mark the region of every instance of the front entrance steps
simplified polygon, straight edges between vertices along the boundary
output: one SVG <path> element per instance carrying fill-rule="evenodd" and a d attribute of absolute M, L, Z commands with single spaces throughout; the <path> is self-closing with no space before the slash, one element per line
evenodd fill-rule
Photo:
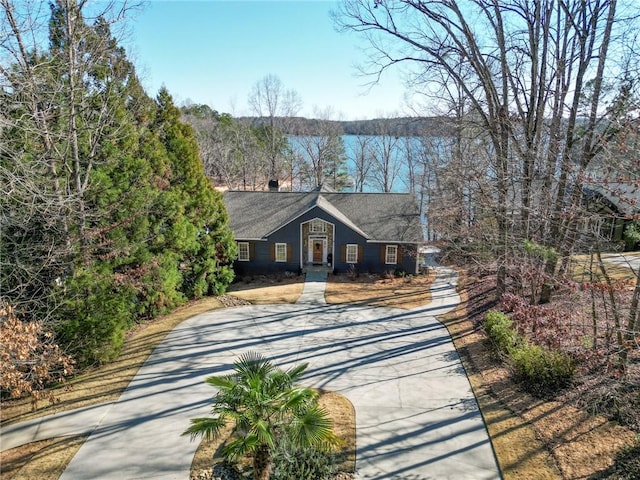
<path fill-rule="evenodd" d="M 324 273 L 328 274 L 332 272 L 333 268 L 325 263 L 326 264 L 319 265 L 321 264 L 308 264 L 303 267 L 302 272 L 304 274 L 313 272 L 320 273 Z"/>

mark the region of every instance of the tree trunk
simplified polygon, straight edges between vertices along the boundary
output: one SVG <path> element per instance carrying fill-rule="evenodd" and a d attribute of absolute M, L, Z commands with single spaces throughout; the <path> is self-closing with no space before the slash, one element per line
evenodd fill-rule
<path fill-rule="evenodd" d="M 633 338 L 637 332 L 638 322 L 638 306 L 640 302 L 640 267 L 636 275 L 636 282 L 633 295 L 628 318 L 627 327 L 626 339 L 627 343 L 631 342 Z"/>
<path fill-rule="evenodd" d="M 625 343 L 620 315 L 615 296 L 615 291 L 610 277 L 604 265 L 601 255 L 599 244 L 596 250 L 598 265 L 601 272 L 606 281 L 609 298 L 611 305 L 611 309 L 614 321 L 616 340 L 619 350 L 618 359 L 619 357 L 619 368 L 622 374 L 626 372 L 628 353 L 628 347 Z"/>
<path fill-rule="evenodd" d="M 268 445 L 262 443 L 257 449 L 254 456 L 253 466 L 254 470 L 254 480 L 269 480 L 271 472 L 271 451 Z"/>

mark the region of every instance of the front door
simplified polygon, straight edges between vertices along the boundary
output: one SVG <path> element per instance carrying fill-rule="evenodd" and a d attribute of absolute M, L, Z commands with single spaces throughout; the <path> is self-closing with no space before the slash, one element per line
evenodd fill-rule
<path fill-rule="evenodd" d="M 322 264 L 323 262 L 324 250 L 323 246 L 324 244 L 323 240 L 315 240 L 314 238 L 312 249 L 313 249 L 312 260 L 313 264 Z"/>

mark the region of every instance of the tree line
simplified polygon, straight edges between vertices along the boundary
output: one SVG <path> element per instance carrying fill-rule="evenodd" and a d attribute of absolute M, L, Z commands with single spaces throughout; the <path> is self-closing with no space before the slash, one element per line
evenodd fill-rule
<path fill-rule="evenodd" d="M 128 11 L 126 2 L 92 4 L 70 0 L 34 3 L 0 0 L 0 331 L 2 338 L 2 395 L 28 393 L 21 381 L 29 378 L 33 388 L 42 388 L 53 372 L 69 373 L 71 364 L 81 367 L 107 361 L 118 355 L 128 329 L 192 299 L 224 292 L 233 277 L 231 262 L 235 255 L 235 245 L 221 198 L 205 175 L 193 129 L 181 121 L 179 110 L 165 88 L 153 99 L 144 92 L 134 68 L 111 30 Z M 49 355 L 50 361 L 40 361 L 52 343 L 60 347 L 59 355 Z"/>
<path fill-rule="evenodd" d="M 181 107 L 183 118 L 196 132 L 206 172 L 215 184 L 223 188 L 253 190 L 266 188 L 270 180 L 277 180 L 282 190 L 305 191 L 325 185 L 335 190 L 389 192 L 398 190 L 416 192 L 422 197 L 427 198 L 427 183 L 437 143 L 450 138 L 451 121 L 447 118 L 385 118 L 363 121 L 340 121 L 332 119 L 332 109 L 316 110 L 316 118 L 280 115 L 280 111 L 263 111 L 264 116 L 234 118 L 229 113 L 219 113 L 207 105 L 192 104 Z M 269 94 L 275 98 L 284 88 L 278 77 L 270 74 L 256 84 L 263 85 L 262 92 L 276 89 Z M 349 136 L 350 145 L 345 144 L 345 136 Z M 249 104 L 257 103 L 250 96 Z M 296 112 L 289 108 L 282 111 Z"/>
<path fill-rule="evenodd" d="M 615 333 L 610 351 L 624 372 L 628 353 L 638 341 L 638 273 L 635 269 L 635 288 L 617 285 L 608 273 L 601 254 L 612 249 L 610 241 L 613 228 L 622 228 L 628 246 L 633 247 L 638 237 L 640 170 L 638 151 L 638 85 L 639 57 L 637 48 L 638 12 L 635 2 L 611 0 L 542 0 L 538 1 L 430 0 L 343 0 L 333 14 L 337 27 L 361 36 L 371 48 L 366 68 L 371 75 L 382 75 L 388 69 L 403 64 L 411 90 L 430 110 L 451 120 L 450 134 L 445 141 L 433 139 L 426 214 L 448 257 L 495 268 L 497 298 L 515 292 L 532 305 L 548 305 L 556 294 L 568 292 L 573 254 L 592 254 L 591 283 L 600 289 L 583 313 L 595 325 L 606 318 Z M 595 212 L 587 199 L 595 194 L 612 208 Z M 599 344 L 606 332 L 592 329 L 592 347 Z"/>
<path fill-rule="evenodd" d="M 447 136 L 451 134 L 449 122 L 446 116 L 418 117 L 420 116 L 406 117 L 390 116 L 364 120 L 323 120 L 316 118 L 297 117 L 291 118 L 280 118 L 276 121 L 288 128 L 283 133 L 294 136 L 309 133 L 322 133 L 322 123 L 331 123 L 345 135 L 377 136 L 384 132 L 400 137 L 423 136 L 428 132 L 430 136 Z M 238 117 L 239 121 L 248 122 L 253 125 L 260 125 L 265 123 L 265 119 L 261 117 L 252 117 Z"/>

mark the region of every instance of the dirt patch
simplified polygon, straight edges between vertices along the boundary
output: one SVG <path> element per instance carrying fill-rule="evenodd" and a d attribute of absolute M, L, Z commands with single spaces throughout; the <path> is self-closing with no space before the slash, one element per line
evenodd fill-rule
<path fill-rule="evenodd" d="M 410 275 L 402 277 L 382 277 L 375 275 L 361 275 L 357 277 L 346 275 L 329 275 L 324 298 L 328 304 L 361 304 L 408 309 L 419 307 L 428 304 L 431 300 L 429 289 L 436 274 L 432 273 L 414 276 Z"/>

